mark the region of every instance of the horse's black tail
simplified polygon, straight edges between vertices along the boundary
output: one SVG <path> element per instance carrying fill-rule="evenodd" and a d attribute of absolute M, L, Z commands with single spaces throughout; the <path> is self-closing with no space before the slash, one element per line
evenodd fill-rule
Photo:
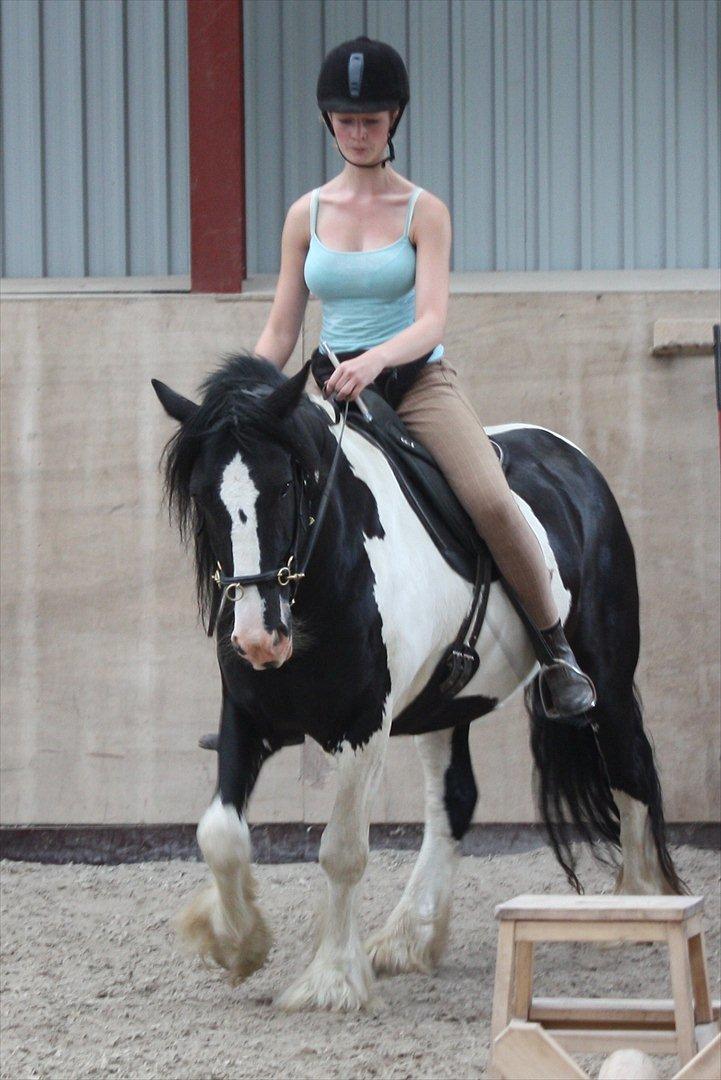
<path fill-rule="evenodd" d="M 539 807 L 551 846 L 571 886 L 578 892 L 584 891 L 576 874 L 576 861 L 571 842 L 578 839 L 588 842 L 594 855 L 602 861 L 617 865 L 616 851 L 620 850 L 620 826 L 619 813 L 612 794 L 612 787 L 627 787 L 610 776 L 609 763 L 603 753 L 604 719 L 601 714 L 593 717 L 593 724 L 579 727 L 548 720 L 544 715 L 535 682 L 525 697 L 531 720 L 531 745 L 537 772 L 537 795 Z M 633 686 L 633 728 L 626 730 L 640 736 L 643 745 L 634 762 L 637 772 L 632 795 L 647 804 L 652 833 L 662 873 L 670 888 L 676 893 L 687 892 L 686 886 L 677 874 L 667 846 L 661 791 L 652 749 L 642 729 L 640 697 Z"/>
<path fill-rule="evenodd" d="M 613 798 L 604 761 L 599 752 L 595 733 L 591 726 L 577 727 L 548 720 L 542 708 L 535 680 L 525 698 L 531 721 L 531 747 L 537 771 L 537 799 L 550 844 L 571 886 L 580 894 L 583 890 L 576 873 L 576 860 L 571 844 L 578 839 L 588 841 L 597 856 L 607 861 L 614 848 L 620 849 L 620 828 L 618 811 Z"/>

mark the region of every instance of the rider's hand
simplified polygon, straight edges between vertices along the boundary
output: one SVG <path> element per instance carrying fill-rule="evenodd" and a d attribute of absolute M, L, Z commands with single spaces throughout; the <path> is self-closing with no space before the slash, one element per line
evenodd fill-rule
<path fill-rule="evenodd" d="M 356 400 L 360 393 L 378 376 L 385 366 L 381 358 L 376 355 L 369 351 L 355 358 L 342 362 L 324 385 L 324 396 L 329 397 L 334 394 L 339 401 Z"/>

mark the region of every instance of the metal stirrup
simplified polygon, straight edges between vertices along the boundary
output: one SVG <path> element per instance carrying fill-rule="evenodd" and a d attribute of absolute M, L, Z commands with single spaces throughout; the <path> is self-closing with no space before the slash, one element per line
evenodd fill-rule
<path fill-rule="evenodd" d="M 554 659 L 552 663 L 542 666 L 537 678 L 540 701 L 546 717 L 550 719 L 561 719 L 567 715 L 576 715 L 560 713 L 556 708 L 550 705 L 546 697 L 545 678 L 548 672 L 554 668 L 566 668 L 584 680 L 592 695 L 592 701 L 581 711 L 585 712 L 595 706 L 597 701 L 596 689 L 592 679 L 587 674 L 571 663 L 559 657 Z"/>

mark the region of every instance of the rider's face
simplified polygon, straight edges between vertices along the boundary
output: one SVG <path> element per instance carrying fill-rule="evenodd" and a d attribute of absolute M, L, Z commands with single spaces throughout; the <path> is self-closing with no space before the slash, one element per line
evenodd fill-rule
<path fill-rule="evenodd" d="M 390 128 L 396 113 L 386 110 L 381 112 L 371 113 L 354 113 L 332 112 L 330 116 L 337 142 L 344 156 L 353 163 L 370 163 L 381 157 L 387 145 Z"/>

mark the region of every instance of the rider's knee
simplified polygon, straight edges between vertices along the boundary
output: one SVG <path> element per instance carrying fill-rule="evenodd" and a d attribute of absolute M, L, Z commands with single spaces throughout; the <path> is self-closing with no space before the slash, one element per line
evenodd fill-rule
<path fill-rule="evenodd" d="M 512 495 L 502 492 L 486 494 L 476 517 L 481 519 L 476 522 L 483 537 L 492 540 L 495 535 L 503 535 L 514 528 L 517 521 L 518 510 Z"/>

